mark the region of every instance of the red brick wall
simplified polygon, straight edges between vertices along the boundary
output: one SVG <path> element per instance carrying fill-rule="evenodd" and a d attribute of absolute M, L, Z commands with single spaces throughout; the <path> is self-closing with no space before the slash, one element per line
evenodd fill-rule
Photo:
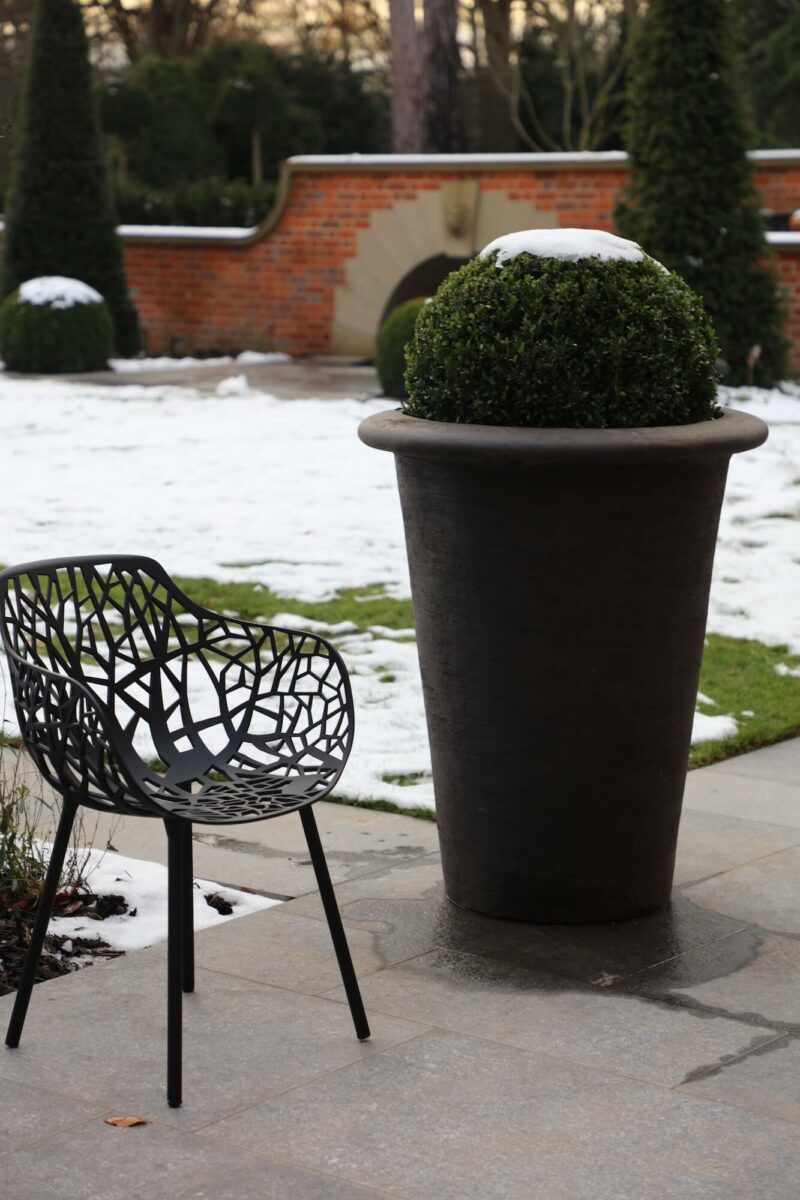
<path fill-rule="evenodd" d="M 537 210 L 553 212 L 557 225 L 613 229 L 614 203 L 625 181 L 625 164 L 598 157 L 592 162 L 556 166 L 554 157 L 545 165 L 537 155 L 522 163 L 517 159 L 490 165 L 460 160 L 457 170 L 446 166 L 387 166 L 386 160 L 343 167 L 342 161 L 290 163 L 284 182 L 284 201 L 255 237 L 245 243 L 124 236 L 125 261 L 132 293 L 140 314 L 147 349 L 151 352 L 239 349 L 249 347 L 273 348 L 296 354 L 329 352 L 335 288 L 344 282 L 344 264 L 357 254 L 359 230 L 369 227 L 373 214 L 422 191 L 438 190 L 447 179 L 478 179 L 482 192 L 504 191 L 511 200 L 529 201 Z M 759 163 L 756 180 L 764 207 L 786 212 L 800 207 L 800 163 Z M 800 253 L 778 252 L 779 273 L 789 289 L 789 334 L 794 344 L 794 367 L 800 371 Z"/>

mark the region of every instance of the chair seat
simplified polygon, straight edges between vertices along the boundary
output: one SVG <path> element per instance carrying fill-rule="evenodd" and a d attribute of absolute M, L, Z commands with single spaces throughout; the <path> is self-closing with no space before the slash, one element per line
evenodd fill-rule
<path fill-rule="evenodd" d="M 291 777 L 254 773 L 251 779 L 239 773 L 235 779 L 206 783 L 200 792 L 186 793 L 186 799 L 181 799 L 174 787 L 148 791 L 148 799 L 155 802 L 166 811 L 162 815 L 179 817 L 196 822 L 212 824 L 239 823 L 265 819 L 298 810 L 326 794 L 329 788 L 330 773 L 308 771 Z"/>

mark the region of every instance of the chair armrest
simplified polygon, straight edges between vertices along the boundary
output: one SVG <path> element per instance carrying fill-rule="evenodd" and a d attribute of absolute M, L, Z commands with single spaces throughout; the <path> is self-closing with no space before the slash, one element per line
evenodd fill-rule
<path fill-rule="evenodd" d="M 142 787 L 143 779 L 151 773 L 121 733 L 115 720 L 100 699 L 84 682 L 64 673 L 54 672 L 30 662 L 6 644 L 16 711 L 24 743 L 42 775 L 58 792 L 89 800 L 94 804 L 136 814 L 143 810 L 162 816 L 162 809 L 146 800 Z"/>

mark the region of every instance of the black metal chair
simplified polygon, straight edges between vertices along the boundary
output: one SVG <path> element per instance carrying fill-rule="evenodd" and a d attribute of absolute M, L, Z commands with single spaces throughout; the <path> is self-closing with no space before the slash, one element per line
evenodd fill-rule
<path fill-rule="evenodd" d="M 84 557 L 22 564 L 0 573 L 0 630 L 8 658 L 16 710 L 24 742 L 42 775 L 64 799 L 28 953 L 6 1037 L 9 1048 L 18 1045 L 77 807 L 162 819 L 168 835 L 168 1104 L 181 1105 L 182 994 L 194 989 L 191 822 L 237 824 L 299 811 L 358 1039 L 368 1039 L 370 1033 L 312 809 L 337 783 L 351 750 L 354 707 L 346 668 L 334 648 L 318 636 L 240 620 L 206 610 L 184 595 L 157 561 L 139 556 Z M 214 711 L 196 710 L 207 701 L 209 685 L 216 697 Z M 145 761 L 142 736 L 162 768 Z M 202 677 L 203 693 L 191 695 L 195 677 Z"/>

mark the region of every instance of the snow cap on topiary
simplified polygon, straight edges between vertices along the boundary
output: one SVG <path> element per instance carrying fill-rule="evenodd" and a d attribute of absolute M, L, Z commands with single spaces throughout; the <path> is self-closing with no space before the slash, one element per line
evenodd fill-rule
<path fill-rule="evenodd" d="M 103 303 L 103 298 L 98 291 L 80 280 L 63 276 L 42 276 L 23 282 L 18 291 L 19 302 L 34 305 L 46 305 L 54 308 L 65 309 L 77 304 Z"/>
<path fill-rule="evenodd" d="M 431 302 L 420 311 L 407 353 L 406 383 L 409 397 L 403 408 L 411 416 L 440 421 L 527 427 L 608 428 L 668 426 L 706 421 L 716 415 L 716 337 L 700 300 L 683 281 L 649 256 L 636 244 L 601 230 L 539 229 L 510 234 L 492 241 L 477 257 L 447 277 Z"/>
<path fill-rule="evenodd" d="M 571 261 L 592 257 L 603 259 L 623 259 L 629 261 L 640 261 L 646 257 L 641 247 L 636 243 L 605 231 L 579 228 L 542 229 L 538 228 L 504 235 L 489 243 L 479 254 L 482 259 L 496 252 L 496 265 L 500 266 L 524 253 L 545 258 L 555 258 Z"/>

